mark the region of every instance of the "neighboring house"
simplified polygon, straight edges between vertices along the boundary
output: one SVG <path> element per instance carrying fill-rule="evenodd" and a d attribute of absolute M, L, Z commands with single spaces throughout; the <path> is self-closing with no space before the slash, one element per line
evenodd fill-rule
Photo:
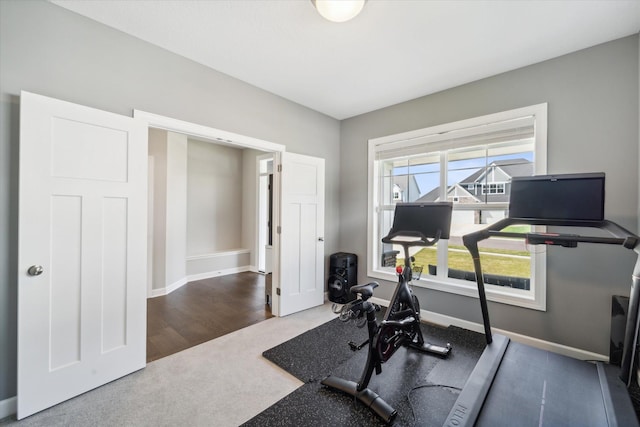
<path fill-rule="evenodd" d="M 410 202 L 414 198 L 420 196 L 420 190 L 418 184 L 414 175 L 398 175 L 393 177 L 393 202 Z"/>
<path fill-rule="evenodd" d="M 511 184 L 511 178 L 515 176 L 529 176 L 533 174 L 533 163 L 525 159 L 511 159 L 492 162 L 485 169 L 481 169 L 454 186 L 464 188 L 476 201 L 458 200 L 463 203 L 507 203 L 509 199 L 510 188 Z M 448 194 L 448 200 L 455 202 L 459 201 L 451 198 Z"/>
<path fill-rule="evenodd" d="M 463 180 L 448 187 L 447 192 L 447 201 L 458 203 L 507 203 L 510 189 L 511 178 L 515 176 L 529 176 L 533 174 L 533 163 L 525 159 L 512 159 L 493 162 L 486 167 L 479 169 Z M 442 201 L 439 194 L 439 189 L 437 188 L 417 199 L 416 202 L 433 202 Z"/>
<path fill-rule="evenodd" d="M 479 169 L 468 177 L 448 187 L 446 200 L 455 203 L 465 204 L 494 203 L 508 203 L 511 183 L 511 178 L 515 176 L 528 176 L 533 175 L 533 163 L 525 159 L 510 159 L 491 162 L 487 167 Z M 463 221 L 477 224 L 490 223 L 505 216 L 504 212 L 482 210 L 456 212 L 456 216 Z M 442 201 L 438 187 L 418 199 L 417 202 L 433 202 Z M 470 216 L 467 218 L 460 218 L 460 216 Z"/>

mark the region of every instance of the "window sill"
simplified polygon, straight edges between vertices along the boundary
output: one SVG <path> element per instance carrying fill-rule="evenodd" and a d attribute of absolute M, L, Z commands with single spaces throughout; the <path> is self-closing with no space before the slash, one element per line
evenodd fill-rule
<path fill-rule="evenodd" d="M 505 304 L 541 311 L 546 311 L 546 299 L 543 295 L 539 295 L 536 300 L 534 292 L 511 288 L 507 288 L 494 285 L 485 285 L 485 292 L 488 300 L 494 302 Z M 478 299 L 478 292 L 476 283 L 470 281 L 447 278 L 441 278 L 433 276 L 427 278 L 423 277 L 418 281 L 413 281 L 413 286 L 421 288 L 430 289 L 474 298 Z M 397 281 L 397 277 L 394 273 L 378 270 L 368 272 L 369 277 L 393 282 Z"/>

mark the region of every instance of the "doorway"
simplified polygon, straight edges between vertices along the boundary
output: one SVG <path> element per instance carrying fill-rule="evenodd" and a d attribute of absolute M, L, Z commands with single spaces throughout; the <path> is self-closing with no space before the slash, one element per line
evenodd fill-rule
<path fill-rule="evenodd" d="M 272 262 L 273 226 L 273 154 L 257 156 L 258 192 L 258 217 L 257 234 L 258 238 L 257 253 L 257 261 L 258 271 L 267 274 L 272 273 L 273 269 Z"/>
<path fill-rule="evenodd" d="M 267 287 L 271 289 L 272 275 L 267 276 L 258 263 L 258 241 L 259 196 L 265 194 L 259 190 L 259 172 L 256 168 L 257 158 L 264 159 L 263 167 L 273 169 L 273 151 L 278 151 L 282 146 L 258 140 L 242 141 L 243 137 L 226 133 L 165 118 L 157 119 L 153 115 L 149 126 L 150 172 L 160 179 L 150 179 L 149 192 L 150 206 L 159 211 L 160 215 L 150 215 L 149 228 L 153 231 L 150 275 L 157 275 L 151 281 L 157 284 L 149 290 L 148 308 L 147 361 L 155 360 L 268 318 L 277 312 L 267 305 Z M 269 202 L 267 183 L 267 196 L 264 210 L 267 225 L 272 224 L 273 204 Z M 226 226 L 211 227 L 211 222 L 222 221 Z M 135 117 L 146 113 L 134 112 Z"/>
<path fill-rule="evenodd" d="M 271 310 L 274 315 L 282 316 L 320 305 L 324 302 L 324 182 L 325 159 L 285 152 L 285 146 L 262 140 L 137 110 L 134 110 L 134 118 L 145 121 L 150 132 L 157 128 L 173 135 L 180 134 L 217 143 L 250 149 L 257 155 L 272 152 L 274 161 L 273 200 L 274 229 L 272 247 L 273 261 Z M 248 254 L 252 268 L 256 268 L 257 248 L 256 230 L 257 226 L 257 177 L 242 182 L 251 182 L 252 188 L 251 193 L 243 187 L 243 195 L 249 203 L 243 206 L 243 213 L 250 212 L 253 219 L 252 242 L 239 251 L 232 251 L 231 255 Z M 172 287 L 178 288 L 188 282 L 186 272 L 181 274 L 176 282 L 165 280 Z M 164 258 L 168 263 L 184 259 L 186 255 L 179 250 L 177 256 L 175 252 Z M 175 239 L 180 247 L 184 241 L 179 232 L 163 234 Z M 175 162 L 175 156 L 168 152 L 167 158 Z M 171 271 L 171 281 L 176 279 L 175 271 Z M 281 266 L 284 259 L 288 261 L 286 269 Z M 165 204 L 174 209 L 179 203 Z M 182 149 L 178 144 L 175 151 L 179 153 Z M 165 244 L 165 249 L 173 246 Z M 159 169 L 156 161 L 155 170 Z M 155 240 L 159 234 L 154 233 Z"/>

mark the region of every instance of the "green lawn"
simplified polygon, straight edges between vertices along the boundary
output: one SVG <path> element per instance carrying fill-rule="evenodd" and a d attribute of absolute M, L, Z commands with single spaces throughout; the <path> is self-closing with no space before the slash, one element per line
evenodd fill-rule
<path fill-rule="evenodd" d="M 481 249 L 481 261 L 484 273 L 526 278 L 530 278 L 530 258 L 520 258 L 491 255 L 491 253 L 496 254 L 522 255 L 529 256 L 529 252 L 525 251 L 516 251 L 489 249 Z M 448 257 L 449 263 L 449 268 L 470 271 L 474 271 L 473 262 L 469 252 L 463 246 L 450 246 Z M 423 249 L 414 255 L 416 266 L 423 266 L 423 278 L 428 274 L 428 264 L 437 265 L 436 249 L 432 247 Z M 399 258 L 396 263 L 403 266 L 404 259 Z"/>

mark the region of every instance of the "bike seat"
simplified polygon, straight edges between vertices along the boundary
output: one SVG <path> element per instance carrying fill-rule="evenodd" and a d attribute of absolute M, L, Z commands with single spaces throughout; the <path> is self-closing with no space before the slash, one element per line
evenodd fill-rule
<path fill-rule="evenodd" d="M 361 294 L 363 300 L 367 300 L 369 298 L 373 295 L 373 290 L 380 285 L 376 282 L 372 282 L 364 285 L 355 285 L 350 288 L 350 292 L 354 294 Z"/>

